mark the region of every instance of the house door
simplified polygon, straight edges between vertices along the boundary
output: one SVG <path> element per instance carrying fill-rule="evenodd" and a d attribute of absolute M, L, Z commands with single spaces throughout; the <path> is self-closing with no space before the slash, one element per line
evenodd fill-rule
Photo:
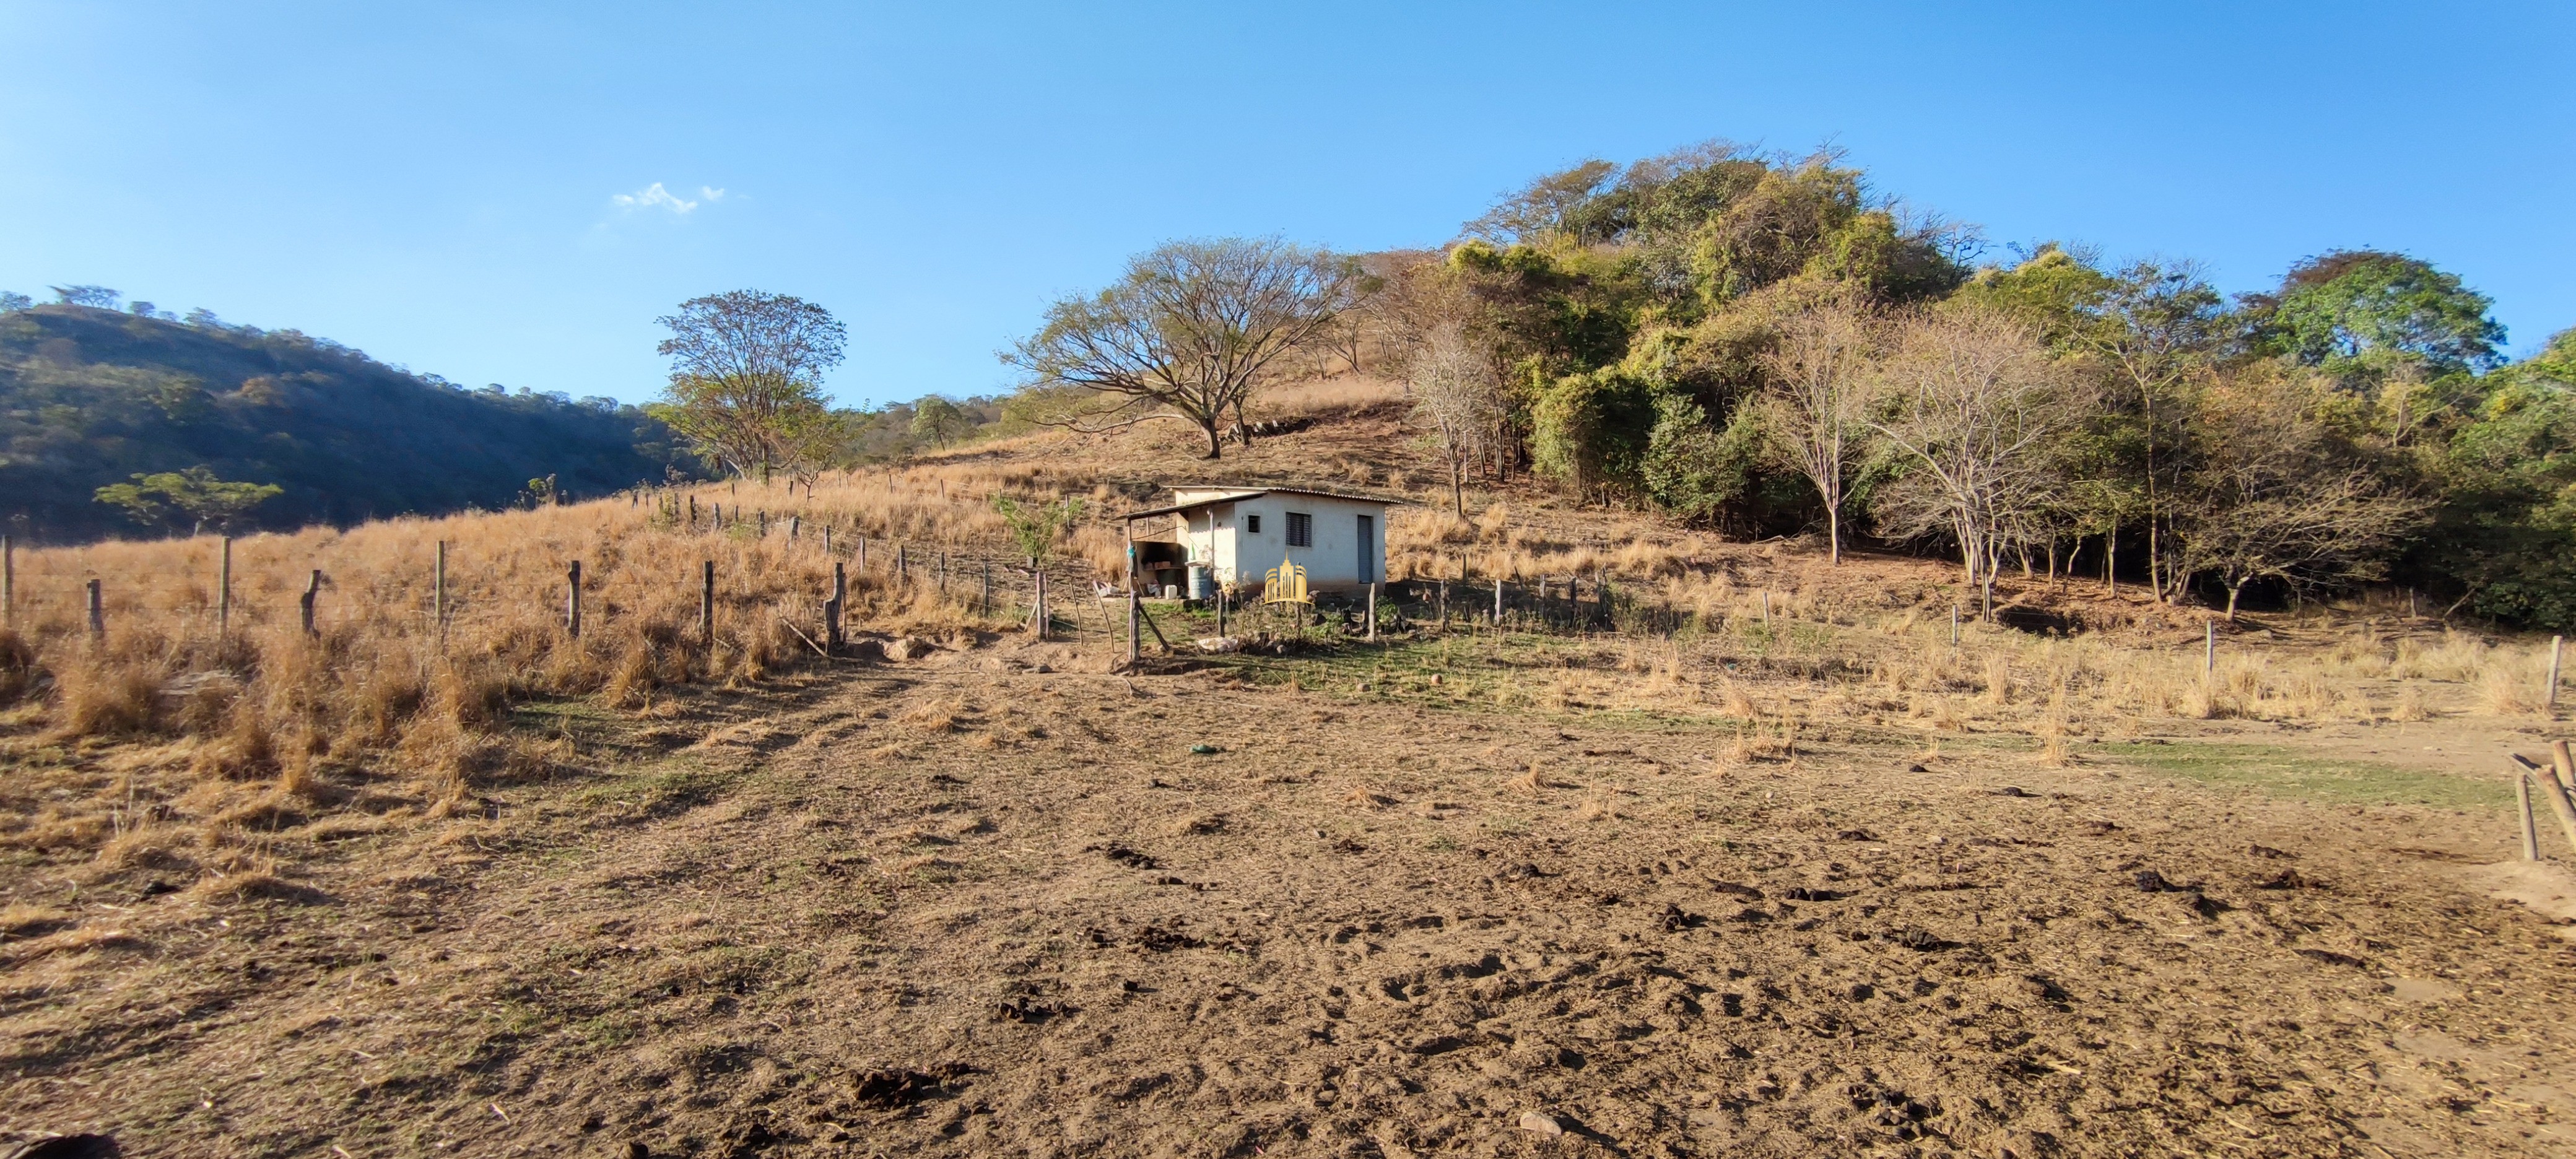
<path fill-rule="evenodd" d="M 1366 583 L 1376 582 L 1378 577 L 1374 566 L 1374 516 L 1363 514 L 1357 516 L 1357 582 Z"/>

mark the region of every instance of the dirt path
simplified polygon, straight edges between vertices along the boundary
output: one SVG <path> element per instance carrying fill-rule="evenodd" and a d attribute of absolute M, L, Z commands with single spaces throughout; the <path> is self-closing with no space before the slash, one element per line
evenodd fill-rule
<path fill-rule="evenodd" d="M 2576 1029 L 2543 987 L 2576 963 L 2552 922 L 2461 875 L 2513 852 L 2494 816 L 2414 807 L 2316 807 L 2101 765 L 2049 771 L 2002 757 L 1955 756 L 1914 772 L 1901 752 L 1835 748 L 1730 764 L 1728 733 L 1637 718 L 1530 718 L 1212 685 L 1209 679 L 994 671 L 986 657 L 853 677 L 780 717 L 740 721 L 625 778 L 496 791 L 490 815 L 368 835 L 281 834 L 313 867 L 288 896 L 228 901 L 145 894 L 147 877 L 31 883 L 77 911 L 78 926 L 8 944 L 0 1128 L 111 1131 L 133 1155 L 698 1154 L 2550 1155 L 2576 1153 Z"/>

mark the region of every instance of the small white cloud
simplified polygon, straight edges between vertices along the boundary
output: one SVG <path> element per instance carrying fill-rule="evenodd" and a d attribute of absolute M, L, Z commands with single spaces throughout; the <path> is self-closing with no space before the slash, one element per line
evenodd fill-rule
<path fill-rule="evenodd" d="M 701 186 L 701 200 L 708 202 L 720 201 L 726 196 L 726 190 L 722 188 L 713 188 Z"/>
<path fill-rule="evenodd" d="M 701 202 L 684 199 L 668 191 L 662 182 L 655 182 L 637 193 L 614 195 L 611 200 L 613 205 L 628 211 L 644 210 L 657 208 L 666 209 L 674 214 L 685 215 L 697 209 Z M 712 191 L 717 196 L 722 191 Z"/>

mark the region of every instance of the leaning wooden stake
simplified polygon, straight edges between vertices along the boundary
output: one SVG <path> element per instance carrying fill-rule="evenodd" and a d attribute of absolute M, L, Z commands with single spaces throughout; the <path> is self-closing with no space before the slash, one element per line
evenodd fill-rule
<path fill-rule="evenodd" d="M 1048 640 L 1050 613 L 1048 607 L 1046 588 L 1046 577 L 1042 567 L 1034 570 L 1032 623 L 1037 640 Z"/>
<path fill-rule="evenodd" d="M 2542 766 L 2519 754 L 2513 754 L 2512 760 L 2518 772 L 2534 774 L 2532 779 L 2538 781 L 2543 795 L 2560 824 L 2572 851 L 2576 851 L 2576 802 L 2571 802 L 2566 790 L 2558 784 L 2554 776 L 2543 770 Z"/>
<path fill-rule="evenodd" d="M 2520 832 L 2524 861 L 2536 861 L 2540 859 L 2535 821 L 2531 798 L 2531 777 L 2527 774 L 2517 773 L 2516 780 Z"/>
<path fill-rule="evenodd" d="M 2560 787 L 2576 794 L 2576 754 L 2571 753 L 2569 741 L 2559 740 L 2552 743 L 2552 769 Z"/>

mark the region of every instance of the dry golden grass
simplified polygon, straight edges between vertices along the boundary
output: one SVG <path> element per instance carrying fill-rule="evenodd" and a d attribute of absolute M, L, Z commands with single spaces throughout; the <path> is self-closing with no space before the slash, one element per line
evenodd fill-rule
<path fill-rule="evenodd" d="M 1040 501 L 1081 496 L 1092 510 L 1063 544 L 1069 561 L 1049 569 L 1059 591 L 1074 592 L 1123 549 L 1105 514 L 1125 505 L 1110 492 L 1036 471 L 964 463 L 829 476 L 809 486 L 713 484 L 572 505 L 246 537 L 235 542 L 229 628 L 218 617 L 221 540 L 211 537 L 20 551 L 12 620 L 0 639 L 0 760 L 106 744 L 156 755 L 149 800 L 190 799 L 202 819 L 323 794 L 327 771 L 367 776 L 438 815 L 461 806 L 476 783 L 537 776 L 551 760 L 544 744 L 505 727 L 513 701 L 588 696 L 644 717 L 680 687 L 756 685 L 780 669 L 810 664 L 836 560 L 848 582 L 847 629 L 916 641 L 895 651 L 928 650 L 934 640 L 1010 627 L 1029 583 L 990 497 L 1005 492 Z M 155 825 L 119 819 L 125 788 L 88 777 L 85 802 L 56 799 L 0 821 L 0 845 L 96 850 L 102 867 L 195 867 Z M 701 566 L 717 566 L 715 638 L 698 631 Z M 583 629 L 577 638 L 566 625 L 567 564 L 582 562 Z M 88 632 L 84 586 L 100 580 L 106 632 Z M 302 631 L 299 599 L 317 569 L 322 575 L 311 635 Z M 446 621 L 434 614 L 439 543 L 447 544 Z M 995 609 L 980 608 L 986 564 L 994 567 Z M 191 796 L 190 782 L 235 787 Z"/>

